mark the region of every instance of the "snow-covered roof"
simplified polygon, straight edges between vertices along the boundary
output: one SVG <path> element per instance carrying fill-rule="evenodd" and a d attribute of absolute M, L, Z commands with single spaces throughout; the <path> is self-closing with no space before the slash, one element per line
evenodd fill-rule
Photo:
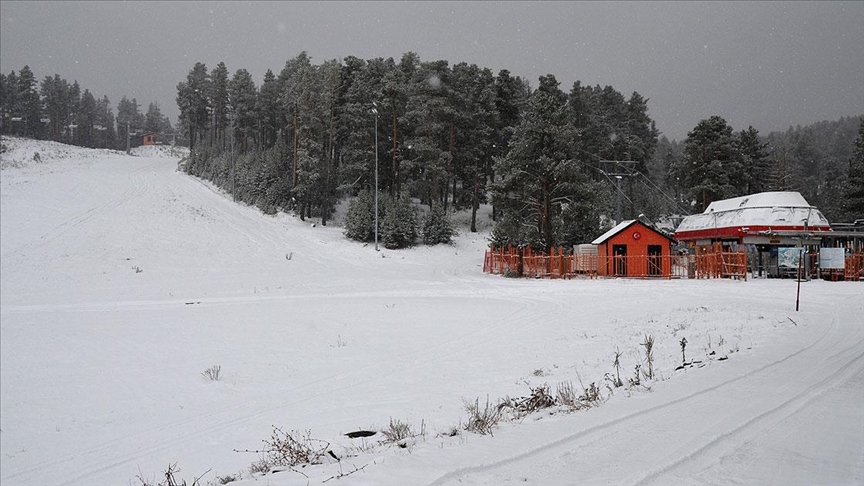
<path fill-rule="evenodd" d="M 625 220 L 606 232 L 602 235 L 593 241 L 592 240 L 592 244 L 597 245 L 602 243 L 609 238 L 622 231 L 629 226 L 637 220 Z"/>
<path fill-rule="evenodd" d="M 706 232 L 726 228 L 739 228 L 743 231 L 751 231 L 803 229 L 805 225 L 812 230 L 830 230 L 830 224 L 818 209 L 812 206 L 797 192 L 767 192 L 712 202 L 703 213 L 686 217 L 676 229 L 676 238 L 686 238 L 700 232 L 702 236 L 711 237 Z"/>
<path fill-rule="evenodd" d="M 714 212 L 728 211 L 742 208 L 791 207 L 809 208 L 811 207 L 805 199 L 800 193 L 788 191 L 778 192 L 766 192 L 711 202 L 704 212 L 706 214 Z"/>

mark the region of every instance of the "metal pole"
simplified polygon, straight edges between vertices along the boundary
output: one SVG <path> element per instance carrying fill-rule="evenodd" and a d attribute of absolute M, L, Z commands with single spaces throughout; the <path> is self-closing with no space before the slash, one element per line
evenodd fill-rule
<path fill-rule="evenodd" d="M 130 155 L 131 149 L 130 128 L 130 126 L 128 120 L 126 125 L 127 130 L 127 134 L 126 153 Z"/>
<path fill-rule="evenodd" d="M 378 243 L 378 138 L 377 129 L 378 117 L 378 113 L 377 109 L 373 109 L 375 116 L 375 250 L 379 252 Z"/>
<path fill-rule="evenodd" d="M 622 223 L 622 211 L 621 207 L 622 203 L 621 198 L 621 184 L 622 176 L 616 176 L 617 184 L 617 200 L 616 225 Z"/>
<path fill-rule="evenodd" d="M 799 311 L 800 293 L 801 274 L 801 270 L 803 254 L 803 249 L 799 251 L 799 255 L 798 278 L 797 286 L 796 305 L 796 312 Z"/>
<path fill-rule="evenodd" d="M 234 121 L 232 115 L 231 120 L 231 133 L 230 131 L 231 139 L 231 151 L 230 151 L 232 171 L 232 192 L 233 200 L 235 203 L 237 199 L 236 192 L 236 160 L 234 156 Z"/>

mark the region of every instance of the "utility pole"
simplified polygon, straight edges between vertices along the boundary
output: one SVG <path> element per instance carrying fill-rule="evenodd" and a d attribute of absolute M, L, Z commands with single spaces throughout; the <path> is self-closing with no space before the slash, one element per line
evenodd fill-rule
<path fill-rule="evenodd" d="M 127 137 L 126 144 L 126 153 L 129 154 L 131 153 L 131 142 L 130 129 L 130 125 L 129 121 L 127 121 L 126 126 Z"/>
<path fill-rule="evenodd" d="M 617 200 L 617 204 L 616 225 L 622 223 L 622 196 L 621 181 L 624 176 L 633 176 L 632 169 L 639 162 L 630 160 L 621 161 L 607 160 L 600 160 L 600 164 L 608 164 L 614 166 L 614 172 L 600 170 L 608 176 L 616 178 Z M 625 171 L 625 168 L 630 170 Z"/>
<path fill-rule="evenodd" d="M 379 251 L 378 244 L 378 229 L 379 225 L 378 216 L 378 135 L 377 131 L 378 123 L 378 116 L 377 103 L 373 102 L 373 106 L 372 112 L 375 116 L 375 189 L 375 252 Z"/>
<path fill-rule="evenodd" d="M 235 142 L 234 127 L 234 123 L 233 114 L 229 115 L 229 119 L 231 123 L 231 128 L 230 132 L 231 140 L 230 152 L 232 172 L 232 192 L 233 200 L 235 203 L 237 199 L 236 192 L 236 160 L 234 156 L 234 146 Z"/>

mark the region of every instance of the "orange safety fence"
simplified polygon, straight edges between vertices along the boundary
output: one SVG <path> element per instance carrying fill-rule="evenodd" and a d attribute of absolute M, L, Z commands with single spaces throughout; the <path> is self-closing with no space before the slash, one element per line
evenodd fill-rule
<path fill-rule="evenodd" d="M 845 258 L 844 271 L 844 280 L 864 280 L 864 251 L 860 251 L 850 255 Z"/>
<path fill-rule="evenodd" d="M 745 252 L 707 252 L 696 255 L 661 255 L 599 256 L 595 254 L 569 254 L 562 248 L 553 248 L 551 254 L 537 253 L 526 247 L 521 252 L 509 245 L 507 248 L 491 249 L 485 252 L 483 269 L 484 273 L 512 276 L 518 276 L 521 256 L 521 276 L 532 278 L 567 278 L 580 277 L 595 278 L 599 276 L 645 278 L 742 278 L 746 280 L 747 261 Z"/>

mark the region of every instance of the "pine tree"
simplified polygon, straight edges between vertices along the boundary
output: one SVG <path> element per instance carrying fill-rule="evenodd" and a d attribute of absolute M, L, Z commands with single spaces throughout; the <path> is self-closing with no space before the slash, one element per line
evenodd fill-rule
<path fill-rule="evenodd" d="M 455 99 L 456 114 L 454 124 L 454 161 L 453 168 L 455 176 L 461 179 L 464 198 L 470 201 L 471 213 L 470 231 L 477 232 L 476 222 L 479 204 L 486 199 L 486 186 L 489 167 L 496 152 L 496 129 L 499 123 L 496 107 L 496 93 L 494 76 L 489 69 L 482 69 L 473 64 L 459 63 L 453 67 L 453 77 L 454 89 L 452 95 Z M 456 187 L 454 183 L 454 208 L 457 207 Z"/>
<path fill-rule="evenodd" d="M 211 146 L 215 146 L 221 149 L 225 148 L 226 139 L 225 136 L 228 123 L 229 96 L 228 91 L 228 70 L 224 63 L 220 61 L 210 74 L 209 92 L 210 104 L 212 118 Z"/>
<path fill-rule="evenodd" d="M 356 197 L 351 200 L 346 214 L 344 223 L 345 231 L 345 236 L 351 239 L 363 242 L 374 241 L 375 221 L 374 194 L 366 190 L 361 190 Z M 379 209 L 379 219 L 380 217 L 380 207 Z"/>
<path fill-rule="evenodd" d="M 567 97 L 559 88 L 558 82 L 552 74 L 540 77 L 539 87 L 532 95 L 522 119 L 510 142 L 511 150 L 496 163 L 496 172 L 502 178 L 494 184 L 493 197 L 496 206 L 501 208 L 502 218 L 496 225 L 496 233 L 492 237 L 500 243 L 509 243 L 519 246 L 527 244 L 547 252 L 553 247 L 571 242 L 565 240 L 578 235 L 560 233 L 561 226 L 554 224 L 570 206 L 581 202 L 587 182 L 572 154 L 574 129 L 568 122 Z"/>
<path fill-rule="evenodd" d="M 103 96 L 103 98 L 97 102 L 96 113 L 96 122 L 94 126 L 96 133 L 96 139 L 95 146 L 99 148 L 117 148 L 115 124 L 115 119 L 108 96 Z"/>
<path fill-rule="evenodd" d="M 64 133 L 64 128 L 68 123 L 69 112 L 68 99 L 68 82 L 56 74 L 53 76 L 46 76 L 40 84 L 41 94 L 48 120 L 48 138 L 55 141 L 61 141 Z"/>
<path fill-rule="evenodd" d="M 148 105 L 148 109 L 145 115 L 144 131 L 149 134 L 156 133 L 161 133 L 164 121 L 163 116 L 157 102 L 152 102 Z"/>
<path fill-rule="evenodd" d="M 67 143 L 78 145 L 82 145 L 80 141 L 79 118 L 81 98 L 81 89 L 76 79 L 68 88 L 66 96 L 66 102 L 68 113 L 67 120 L 68 124 L 64 126 L 64 132 Z"/>
<path fill-rule="evenodd" d="M 854 152 L 852 156 L 849 160 L 847 181 L 844 193 L 844 209 L 849 220 L 856 220 L 864 218 L 864 117 L 862 117 L 859 124 L 858 134 L 854 142 Z"/>
<path fill-rule="evenodd" d="M 273 147 L 277 139 L 277 134 L 284 125 L 284 117 L 279 100 L 279 87 L 275 76 L 269 68 L 265 74 L 257 99 L 258 104 L 257 109 L 260 119 L 262 145 L 266 149 Z"/>
<path fill-rule="evenodd" d="M 127 138 L 131 141 L 132 137 L 139 133 L 144 127 L 144 117 L 139 111 L 137 100 L 134 98 L 130 100 L 124 95 L 118 105 L 118 109 L 116 121 L 118 137 L 117 142 L 117 149 L 122 150 L 126 150 Z"/>
<path fill-rule="evenodd" d="M 449 244 L 456 233 L 453 227 L 449 214 L 445 212 L 441 204 L 435 203 L 424 218 L 422 224 L 421 232 L 423 241 L 425 245 Z"/>
<path fill-rule="evenodd" d="M 687 197 L 703 212 L 712 201 L 743 195 L 744 172 L 740 162 L 737 146 L 737 140 L 725 119 L 716 115 L 701 121 L 687 136 L 684 149 L 685 163 L 683 174 L 688 192 Z"/>
<path fill-rule="evenodd" d="M 744 175 L 746 183 L 746 188 L 744 192 L 748 194 L 763 192 L 768 185 L 768 178 L 769 166 L 766 148 L 768 144 L 760 140 L 757 130 L 751 126 L 746 131 L 742 131 L 738 136 L 739 142 L 739 147 L 744 168 Z"/>
<path fill-rule="evenodd" d="M 96 125 L 97 111 L 97 104 L 95 98 L 89 90 L 85 89 L 81 97 L 80 107 L 78 112 L 76 134 L 79 140 L 79 144 L 85 147 L 95 147 L 94 125 Z"/>
<path fill-rule="evenodd" d="M 250 73 L 244 69 L 237 69 L 228 86 L 229 104 L 232 121 L 230 125 L 234 132 L 232 138 L 236 151 L 245 152 L 252 146 L 257 145 L 257 125 L 259 120 L 257 101 L 258 91 Z"/>
<path fill-rule="evenodd" d="M 46 130 L 42 121 L 42 105 L 38 89 L 38 84 L 34 75 L 29 66 L 25 65 L 19 72 L 18 79 L 18 99 L 23 128 L 20 134 L 27 137 L 36 138 L 44 138 Z"/>
<path fill-rule="evenodd" d="M 380 225 L 380 239 L 383 246 L 389 249 L 399 249 L 413 246 L 418 236 L 417 212 L 409 198 L 396 199 L 388 196 L 383 199 L 385 209 L 383 218 L 379 215 Z"/>
<path fill-rule="evenodd" d="M 11 118 L 17 103 L 17 78 L 13 70 L 8 77 L 0 72 L 0 133 L 5 134 L 10 133 L 12 123 Z"/>
<path fill-rule="evenodd" d="M 187 80 L 178 84 L 178 95 L 176 100 L 179 108 L 181 121 L 187 128 L 190 149 L 194 150 L 198 143 L 204 140 L 210 128 L 210 101 L 208 96 L 210 92 L 210 78 L 205 64 L 197 62 L 187 76 Z"/>

